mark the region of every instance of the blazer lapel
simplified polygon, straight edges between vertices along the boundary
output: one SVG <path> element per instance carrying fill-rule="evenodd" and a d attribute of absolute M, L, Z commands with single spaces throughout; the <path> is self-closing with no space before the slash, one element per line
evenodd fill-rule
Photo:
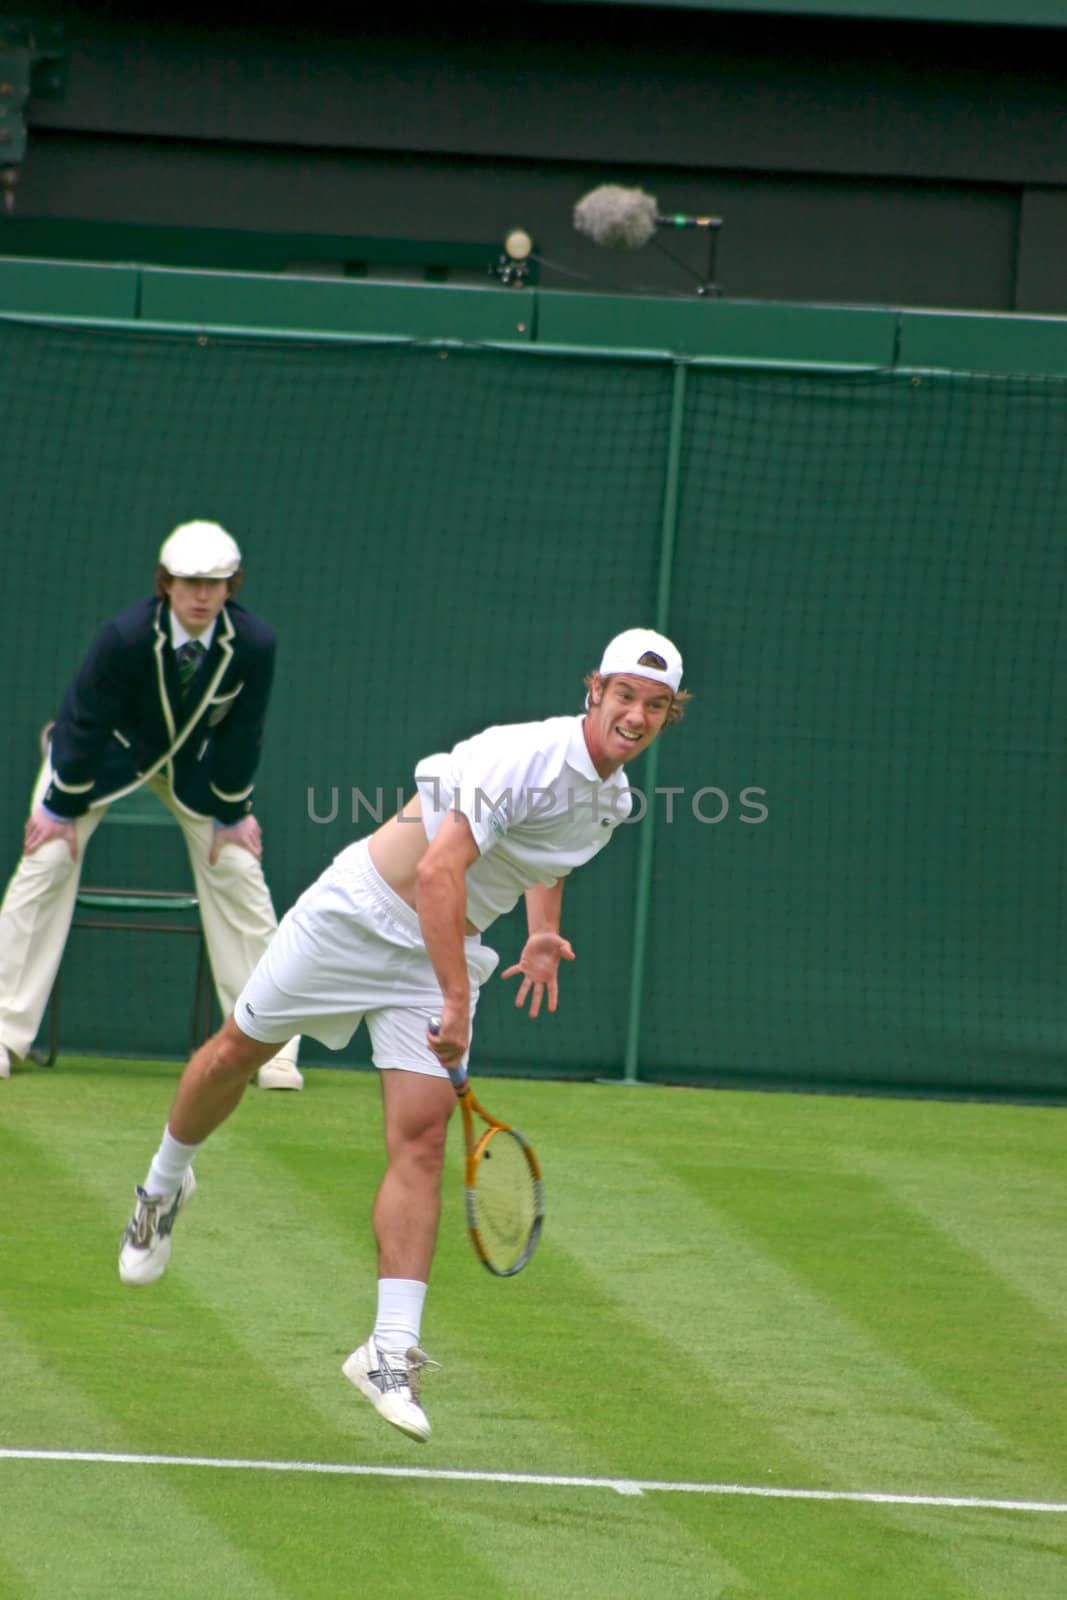
<path fill-rule="evenodd" d="M 167 681 L 167 668 L 169 640 L 169 616 L 162 600 L 157 607 L 154 622 L 154 652 L 156 665 L 158 693 L 162 713 L 166 727 L 168 745 L 172 745 L 175 738 L 176 721 Z"/>

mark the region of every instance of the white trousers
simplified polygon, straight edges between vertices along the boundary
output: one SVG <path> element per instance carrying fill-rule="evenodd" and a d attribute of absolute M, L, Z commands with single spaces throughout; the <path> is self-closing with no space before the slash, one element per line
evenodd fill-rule
<path fill-rule="evenodd" d="M 24 1057 L 37 1035 L 69 935 L 86 847 L 108 807 L 98 807 L 74 821 L 79 857 L 73 861 L 65 839 L 50 840 L 20 860 L 0 906 L 0 1043 L 18 1057 Z M 225 844 L 213 866 L 208 859 L 216 831 L 212 820 L 188 815 L 175 801 L 168 780 L 159 774 L 147 784 L 179 822 L 188 849 L 214 983 L 223 1016 L 228 1018 L 245 983 L 275 933 L 277 920 L 260 862 L 243 846 Z M 46 759 L 35 787 L 31 809 L 40 803 L 53 775 Z M 275 1059 L 296 1063 L 299 1035 L 280 1047 Z"/>

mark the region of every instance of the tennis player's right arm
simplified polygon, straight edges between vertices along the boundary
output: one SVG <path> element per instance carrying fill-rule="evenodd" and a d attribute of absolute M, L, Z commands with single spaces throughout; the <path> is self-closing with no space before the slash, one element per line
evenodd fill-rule
<path fill-rule="evenodd" d="M 439 1031 L 429 1039 L 430 1048 L 446 1068 L 460 1063 L 470 1044 L 470 984 L 465 951 L 466 917 L 466 870 L 480 855 L 467 819 L 456 811 L 448 811 L 416 870 L 415 899 L 422 935 L 443 995 Z"/>

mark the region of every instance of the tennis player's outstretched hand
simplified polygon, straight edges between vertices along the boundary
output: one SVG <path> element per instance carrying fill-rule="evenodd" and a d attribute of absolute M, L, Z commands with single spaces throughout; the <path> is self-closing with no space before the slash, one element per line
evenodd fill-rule
<path fill-rule="evenodd" d="M 555 1013 L 558 1003 L 558 967 L 561 960 L 573 961 L 577 958 L 569 942 L 557 933 L 545 931 L 530 935 L 517 962 L 500 975 L 505 980 L 522 973 L 522 980 L 515 999 L 516 1007 L 522 1008 L 532 991 L 532 997 L 528 1013 L 531 1019 L 538 1017 L 546 990 L 548 997 L 548 1010 Z"/>

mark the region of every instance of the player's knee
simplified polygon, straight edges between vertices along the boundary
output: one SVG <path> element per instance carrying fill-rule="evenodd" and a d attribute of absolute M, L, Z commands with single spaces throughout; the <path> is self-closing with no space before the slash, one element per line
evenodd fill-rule
<path fill-rule="evenodd" d="M 439 1172 L 443 1166 L 447 1135 L 447 1123 L 442 1120 L 434 1120 L 410 1130 L 402 1142 L 407 1159 L 422 1170 L 431 1173 Z"/>
<path fill-rule="evenodd" d="M 243 1034 L 231 1020 L 210 1040 L 205 1048 L 207 1052 L 207 1067 L 210 1075 L 226 1079 L 246 1079 L 261 1063 L 263 1056 L 263 1047 L 256 1041 Z"/>

